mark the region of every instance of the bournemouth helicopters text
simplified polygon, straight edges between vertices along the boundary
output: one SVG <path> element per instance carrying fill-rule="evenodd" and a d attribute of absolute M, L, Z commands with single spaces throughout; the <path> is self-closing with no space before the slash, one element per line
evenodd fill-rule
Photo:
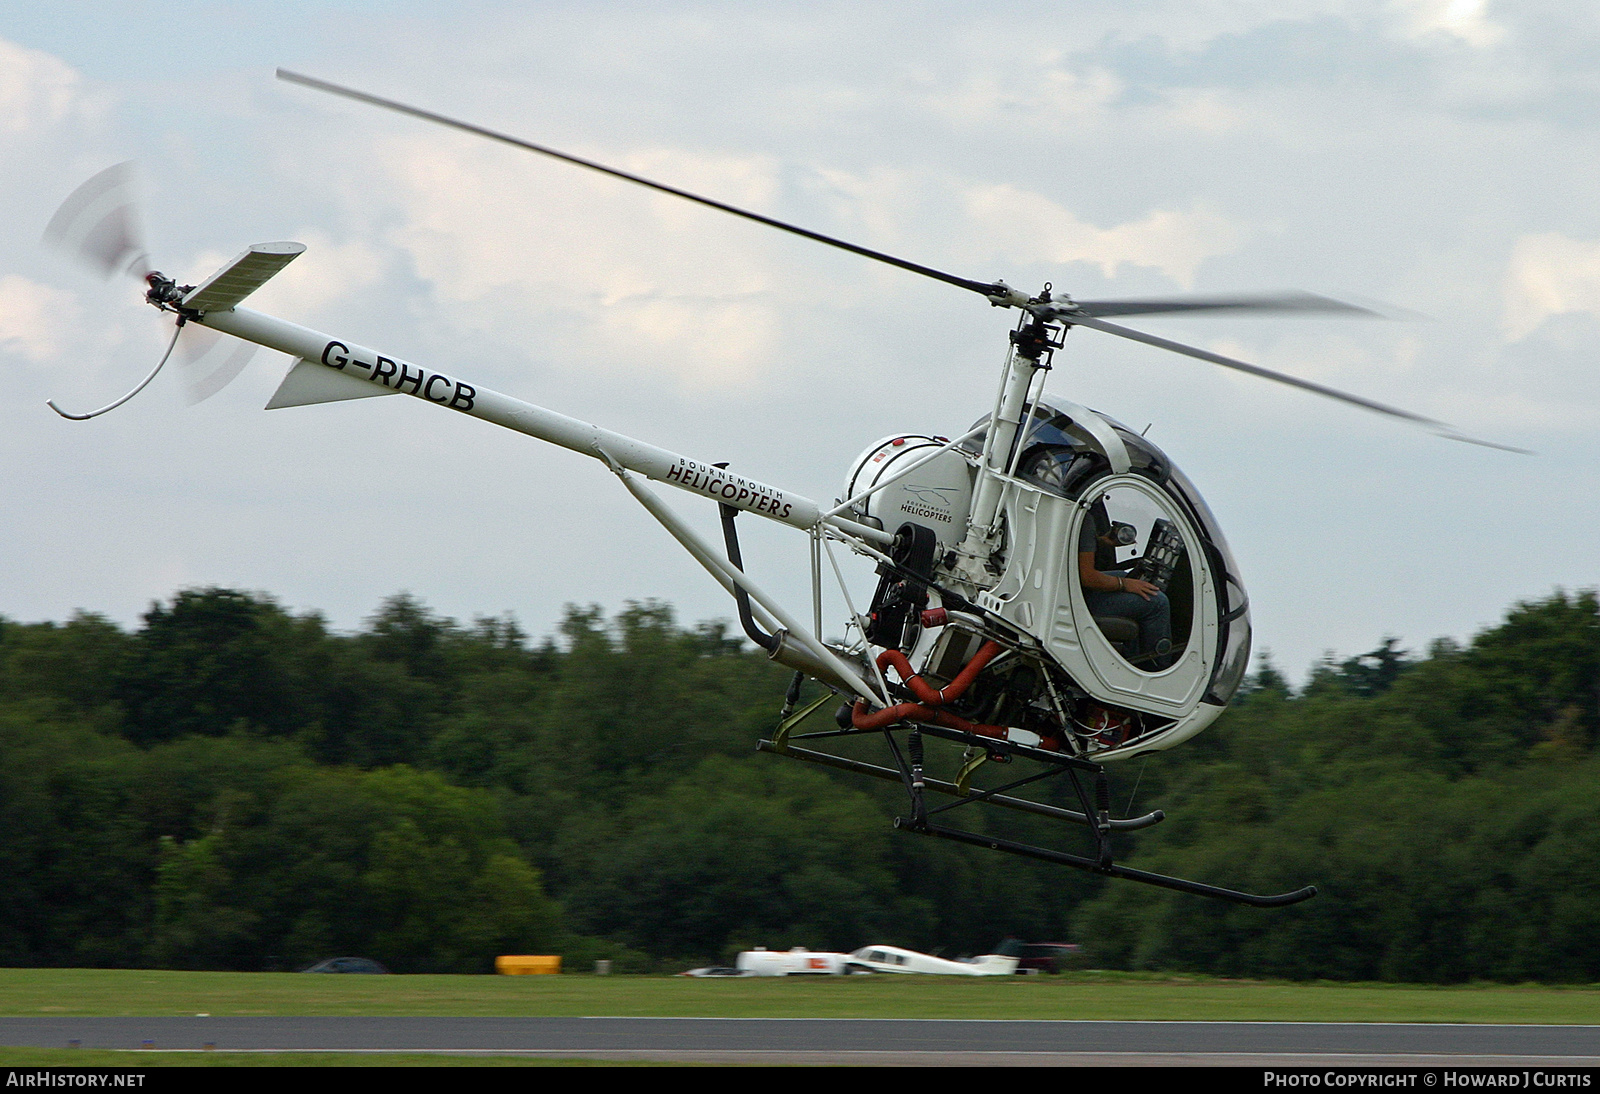
<path fill-rule="evenodd" d="M 827 505 L 374 350 L 239 305 L 305 249 L 298 243 L 257 244 L 198 286 L 180 285 L 148 267 L 128 202 L 126 164 L 109 168 L 70 196 L 45 233 L 104 269 L 142 276 L 149 304 L 176 316 L 176 329 L 160 365 L 118 401 L 87 414 L 60 414 L 83 421 L 119 407 L 154 379 L 187 326 L 288 353 L 295 360 L 268 409 L 404 393 L 598 459 L 735 600 L 744 634 L 795 675 L 764 751 L 901 783 L 910 801 L 901 829 L 1238 903 L 1272 906 L 1307 900 L 1316 888 L 1260 896 L 1115 864 L 1110 835 L 1156 824 L 1164 814 L 1112 819 L 1104 762 L 1174 746 L 1204 729 L 1229 703 L 1243 682 L 1252 645 L 1247 596 L 1225 539 L 1199 492 L 1161 450 L 1112 418 L 1042 392 L 1052 358 L 1073 326 L 1091 328 L 1287 384 L 1470 441 L 1432 419 L 1105 321 L 1107 317 L 1179 312 L 1359 313 L 1366 310 L 1308 294 L 1087 301 L 958 277 L 437 114 L 281 70 L 280 78 L 547 155 L 954 285 L 1019 314 L 992 408 L 959 437 L 899 434 L 870 447 L 849 468 L 842 497 Z M 735 524 L 741 510 L 793 527 L 810 537 L 812 606 L 805 622 L 772 597 L 744 569 Z M 1093 839 L 1089 854 L 1075 854 L 947 827 L 941 814 L 980 803 L 1082 825 Z M 721 551 L 692 530 L 645 483 L 671 485 L 719 504 L 724 537 Z M 878 587 L 859 610 L 834 556 L 837 543 L 877 563 Z M 864 735 L 882 738 L 890 758 L 884 766 L 821 751 L 811 741 Z M 1011 790 L 1060 775 L 1073 787 L 1077 810 L 1013 796 Z M 831 571 L 847 608 L 840 641 L 824 642 L 822 585 Z M 972 783 L 980 767 L 1026 760 L 1029 773 L 983 790 Z M 956 744 L 948 778 L 935 778 L 925 761 L 927 737 Z M 201 396 L 223 386 L 249 359 L 241 350 L 200 382 Z M 808 717 L 836 705 L 835 727 L 800 731 Z M 823 695 L 801 705 L 805 680 L 824 685 Z"/>

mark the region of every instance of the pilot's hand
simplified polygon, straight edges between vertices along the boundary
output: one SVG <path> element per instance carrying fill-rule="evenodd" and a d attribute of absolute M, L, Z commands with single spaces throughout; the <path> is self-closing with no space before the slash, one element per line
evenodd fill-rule
<path fill-rule="evenodd" d="M 1147 581 L 1135 578 L 1124 578 L 1122 582 L 1122 591 L 1133 593 L 1148 601 L 1155 595 L 1162 591 L 1157 586 Z"/>

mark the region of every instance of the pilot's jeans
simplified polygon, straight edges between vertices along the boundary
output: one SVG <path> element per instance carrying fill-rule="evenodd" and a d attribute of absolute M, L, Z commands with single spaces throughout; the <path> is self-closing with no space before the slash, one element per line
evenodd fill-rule
<path fill-rule="evenodd" d="M 1153 594 L 1149 600 L 1130 592 L 1104 592 L 1085 589 L 1085 600 L 1093 615 L 1127 618 L 1137 623 L 1140 633 L 1138 653 L 1142 655 L 1152 653 L 1161 639 L 1171 637 L 1170 604 L 1164 592 Z"/>

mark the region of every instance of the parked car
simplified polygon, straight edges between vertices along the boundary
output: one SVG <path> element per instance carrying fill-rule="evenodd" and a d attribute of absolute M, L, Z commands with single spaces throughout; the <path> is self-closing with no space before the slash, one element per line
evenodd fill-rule
<path fill-rule="evenodd" d="M 311 973 L 345 973 L 368 974 L 389 974 L 389 970 L 377 961 L 361 957 L 335 957 L 317 963 L 300 971 Z"/>
<path fill-rule="evenodd" d="M 1017 973 L 1058 973 L 1069 969 L 1082 967 L 1084 957 L 1081 947 L 1077 944 L 1054 942 L 1026 943 L 1014 938 L 1007 938 L 996 949 L 996 953 L 1017 958 Z"/>

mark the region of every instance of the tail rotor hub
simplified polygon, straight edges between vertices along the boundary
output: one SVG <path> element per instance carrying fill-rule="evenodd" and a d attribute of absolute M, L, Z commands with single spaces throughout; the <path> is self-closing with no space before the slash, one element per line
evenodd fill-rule
<path fill-rule="evenodd" d="M 193 290 L 194 286 L 179 285 L 172 279 L 166 277 L 157 271 L 152 271 L 144 277 L 149 287 L 145 299 L 151 304 L 163 310 L 178 311 L 178 306 L 187 294 Z"/>

